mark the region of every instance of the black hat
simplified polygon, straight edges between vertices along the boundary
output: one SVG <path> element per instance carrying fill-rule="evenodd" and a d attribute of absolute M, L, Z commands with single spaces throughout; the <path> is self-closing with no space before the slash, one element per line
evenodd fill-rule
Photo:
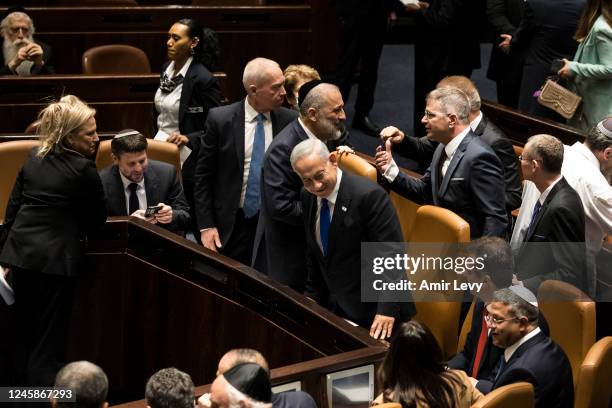
<path fill-rule="evenodd" d="M 20 5 L 10 5 L 7 9 L 5 13 L 2 15 L 0 17 L 2 19 L 6 17 L 10 14 L 14 12 L 21 12 L 25 13 L 26 11 L 24 7 Z"/>
<path fill-rule="evenodd" d="M 313 80 L 303 84 L 300 88 L 298 92 L 298 100 L 300 104 L 304 101 L 309 92 L 315 87 L 325 82 L 321 80 Z"/>
<path fill-rule="evenodd" d="M 271 386 L 267 372 L 260 366 L 254 363 L 242 363 L 235 366 L 223 374 L 224 378 L 235 388 L 247 396 L 259 402 L 271 403 Z"/>

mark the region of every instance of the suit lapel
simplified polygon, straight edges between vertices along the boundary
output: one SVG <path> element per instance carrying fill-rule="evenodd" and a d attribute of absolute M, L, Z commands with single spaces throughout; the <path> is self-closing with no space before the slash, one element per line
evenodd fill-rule
<path fill-rule="evenodd" d="M 484 129 L 485 129 L 488 122 L 488 120 L 484 114 L 483 115 L 480 122 L 474 131 L 472 132 L 478 136 L 482 136 L 483 132 L 484 134 Z"/>
<path fill-rule="evenodd" d="M 116 165 L 112 165 L 111 170 L 111 182 L 108 186 L 110 191 L 107 192 L 107 196 L 112 198 L 116 197 L 118 199 L 112 199 L 108 200 L 109 206 L 112 206 L 111 213 L 123 215 L 130 215 L 126 213 L 128 212 L 126 202 L 125 191 L 123 187 L 123 183 L 120 176 L 118 168 Z"/>
<path fill-rule="evenodd" d="M 191 96 L 193 92 L 193 89 L 197 75 L 195 71 L 195 61 L 192 61 L 189 67 L 183 82 L 180 101 L 179 108 L 179 129 L 180 127 L 180 123 L 183 119 L 186 113 L 189 102 L 191 100 Z"/>
<path fill-rule="evenodd" d="M 351 197 L 348 194 L 345 187 L 348 182 L 346 181 L 346 172 L 342 178 L 335 204 L 329 233 L 328 244 L 328 251 L 327 262 L 331 258 L 330 254 L 332 254 L 335 248 L 335 242 L 342 239 L 340 235 L 345 216 L 350 208 Z"/>
<path fill-rule="evenodd" d="M 453 174 L 464 155 L 466 150 L 467 146 L 473 138 L 469 132 L 462 141 L 455 152 L 452 158 L 442 181 L 441 187 L 438 192 L 439 197 L 442 197 L 445 193 L 447 189 Z"/>
<path fill-rule="evenodd" d="M 323 259 L 324 257 L 321 249 L 317 243 L 316 230 L 317 217 L 318 203 L 317 197 L 307 192 L 304 194 L 308 194 L 308 199 L 305 213 L 307 222 L 307 229 L 306 233 L 310 238 L 315 245 L 317 249 L 316 253 L 319 259 Z"/>
<path fill-rule="evenodd" d="M 243 174 L 244 170 L 245 151 L 245 110 L 244 99 L 239 105 L 238 109 L 234 113 L 231 128 L 232 126 L 231 135 L 234 139 L 234 146 L 236 150 L 236 156 L 238 159 L 239 170 L 239 174 Z"/>
<path fill-rule="evenodd" d="M 549 204 L 557 193 L 564 185 L 566 183 L 564 178 L 561 178 L 557 183 L 552 189 L 546 198 L 545 202 L 544 202 L 539 211 L 532 227 L 529 235 L 525 237 L 525 242 L 529 241 L 534 235 L 538 225 L 542 218 L 544 218 L 546 212 L 547 212 Z"/>
<path fill-rule="evenodd" d="M 157 204 L 162 201 L 159 194 L 160 188 L 160 183 L 158 178 L 150 163 L 144 175 L 145 192 L 147 199 L 147 206 L 152 206 Z"/>
<path fill-rule="evenodd" d="M 440 162 L 442 153 L 444 146 L 440 143 L 434 153 L 430 166 L 430 170 L 432 187 L 432 193 L 434 205 L 439 205 L 438 194 L 439 186 L 439 182 Z"/>

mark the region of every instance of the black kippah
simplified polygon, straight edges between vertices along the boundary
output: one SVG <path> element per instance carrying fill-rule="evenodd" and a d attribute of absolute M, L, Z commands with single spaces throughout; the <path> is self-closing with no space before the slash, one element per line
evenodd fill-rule
<path fill-rule="evenodd" d="M 235 366 L 223 374 L 224 378 L 236 389 L 254 400 L 267 403 L 271 402 L 271 386 L 267 372 L 260 366 L 254 363 L 243 363 Z"/>
<path fill-rule="evenodd" d="M 325 82 L 321 80 L 313 80 L 303 84 L 300 88 L 298 94 L 298 100 L 300 104 L 304 101 L 309 92 L 315 87 Z"/>

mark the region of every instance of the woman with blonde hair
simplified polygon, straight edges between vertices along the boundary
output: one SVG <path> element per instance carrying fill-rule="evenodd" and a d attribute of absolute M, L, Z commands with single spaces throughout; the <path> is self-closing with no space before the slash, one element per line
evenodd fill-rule
<path fill-rule="evenodd" d="M 401 324 L 393 336 L 390 347 L 378 372 L 379 381 L 382 386 L 383 392 L 374 400 L 373 405 L 390 402 L 399 402 L 403 408 L 428 408 L 467 408 L 484 396 L 479 392 L 472 384 L 466 373 L 462 371 L 447 369 L 441 349 L 431 331 L 424 325 L 415 320 Z"/>
<path fill-rule="evenodd" d="M 5 243 L 0 242 L 0 265 L 10 270 L 7 279 L 13 288 L 15 302 L 11 309 L 16 327 L 11 330 L 14 340 L 13 348 L 15 381 L 19 385 L 48 386 L 53 384 L 55 373 L 64 363 L 65 346 L 69 344 L 68 333 L 74 285 L 81 270 L 87 234 L 102 226 L 106 218 L 106 202 L 101 182 L 91 157 L 98 141 L 96 130 L 95 111 L 76 97 L 69 95 L 47 106 L 39 115 L 41 146 L 32 151 L 18 175 L 7 206 L 5 223 L 2 227 L 6 233 Z"/>
<path fill-rule="evenodd" d="M 310 66 L 302 64 L 290 65 L 284 70 L 285 83 L 284 85 L 286 93 L 286 99 L 289 107 L 299 112 L 299 107 L 298 92 L 302 85 L 313 80 L 320 80 L 321 78 L 317 70 Z"/>
<path fill-rule="evenodd" d="M 558 72 L 559 76 L 571 79 L 570 87 L 583 98 L 581 112 L 577 113 L 569 122 L 572 125 L 586 130 L 591 128 L 604 118 L 612 115 L 612 2 L 608 0 L 588 0 L 579 22 L 575 38 L 580 43 L 573 61 L 564 60 L 564 65 Z"/>

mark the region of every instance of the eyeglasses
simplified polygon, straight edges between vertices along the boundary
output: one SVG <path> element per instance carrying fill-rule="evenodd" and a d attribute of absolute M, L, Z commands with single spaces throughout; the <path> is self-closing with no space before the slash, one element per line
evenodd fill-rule
<path fill-rule="evenodd" d="M 505 319 L 501 319 L 493 316 L 489 314 L 486 314 L 484 318 L 485 318 L 486 323 L 490 326 L 496 326 L 506 321 L 517 320 L 519 319 L 515 317 Z"/>
<path fill-rule="evenodd" d="M 25 27 L 12 27 L 9 29 L 12 34 L 16 34 L 19 33 L 20 29 L 22 31 L 24 35 L 28 35 L 30 33 L 30 29 Z"/>
<path fill-rule="evenodd" d="M 437 116 L 447 116 L 450 114 L 434 112 L 426 110 L 424 111 L 424 115 L 428 120 L 433 118 Z"/>
<path fill-rule="evenodd" d="M 542 159 L 531 159 L 526 157 L 522 154 L 518 156 L 519 161 L 531 161 L 529 160 L 538 161 L 542 161 Z"/>

